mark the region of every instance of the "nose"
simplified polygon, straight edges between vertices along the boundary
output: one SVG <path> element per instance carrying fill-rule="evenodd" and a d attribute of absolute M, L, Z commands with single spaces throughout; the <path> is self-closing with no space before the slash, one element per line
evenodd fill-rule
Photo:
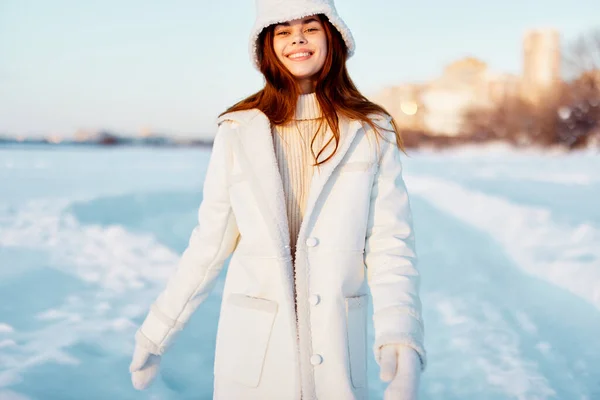
<path fill-rule="evenodd" d="M 306 39 L 302 33 L 303 32 L 299 32 L 294 35 L 292 43 L 295 44 L 304 44 L 306 43 Z"/>

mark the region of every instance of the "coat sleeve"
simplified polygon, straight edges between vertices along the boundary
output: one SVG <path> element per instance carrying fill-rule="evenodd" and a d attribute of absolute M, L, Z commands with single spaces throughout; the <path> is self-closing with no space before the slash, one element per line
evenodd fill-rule
<path fill-rule="evenodd" d="M 188 244 L 181 257 L 174 273 L 169 279 L 164 289 L 151 306 L 145 319 L 135 335 L 136 342 L 155 354 L 162 355 L 166 351 L 176 335 L 182 329 L 195 310 L 208 296 L 213 287 L 225 261 L 235 248 L 239 234 L 234 216 L 230 204 L 228 190 L 228 168 L 230 164 L 230 150 L 227 137 L 230 133 L 229 123 L 222 123 L 216 133 L 203 187 L 203 197 L 198 212 L 198 222 L 191 234 Z"/>
<path fill-rule="evenodd" d="M 376 360 L 379 360 L 381 346 L 392 344 L 402 344 L 413 348 L 420 356 L 422 370 L 426 365 L 426 353 L 424 347 L 424 327 L 421 312 L 421 303 L 419 295 L 420 275 L 417 266 L 417 259 L 411 209 L 408 194 L 402 177 L 401 152 L 396 145 L 395 135 L 391 132 L 380 131 L 388 140 L 380 140 L 381 150 L 378 167 L 371 194 L 365 249 L 365 262 L 370 290 L 372 295 L 374 312 L 373 317 L 375 336 L 374 350 Z M 381 126 L 392 130 L 392 125 L 387 122 Z"/>

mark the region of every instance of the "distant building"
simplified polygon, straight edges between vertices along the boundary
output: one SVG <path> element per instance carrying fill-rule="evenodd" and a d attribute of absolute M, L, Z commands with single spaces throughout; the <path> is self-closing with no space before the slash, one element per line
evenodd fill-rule
<path fill-rule="evenodd" d="M 394 118 L 400 129 L 416 131 L 422 131 L 424 127 L 424 118 L 425 110 L 420 100 L 420 94 L 422 91 L 422 85 L 410 84 L 395 86 L 386 88 L 375 96 L 372 100 L 384 107 Z"/>
<path fill-rule="evenodd" d="M 441 76 L 424 84 L 404 84 L 386 88 L 374 96 L 371 100 L 384 106 L 397 121 L 401 129 L 417 130 L 437 135 L 457 136 L 461 134 L 466 113 L 471 110 L 491 108 L 508 98 L 520 97 L 535 103 L 544 98 L 560 83 L 560 38 L 558 32 L 551 30 L 532 30 L 525 34 L 523 44 L 523 76 L 491 72 L 486 63 L 473 57 L 468 57 L 454 62 L 446 66 Z"/>
<path fill-rule="evenodd" d="M 518 75 L 503 73 L 495 74 L 497 73 L 488 72 L 485 81 L 487 88 L 488 96 L 491 101 L 496 104 L 507 98 L 520 96 L 522 89 L 522 78 Z"/>
<path fill-rule="evenodd" d="M 529 100 L 534 103 L 538 103 L 542 99 L 555 88 L 560 81 L 560 66 L 561 62 L 560 39 L 559 33 L 555 30 L 551 29 L 545 29 L 543 30 L 532 30 L 525 33 L 523 43 L 523 77 L 522 94 L 524 98 Z"/>
<path fill-rule="evenodd" d="M 488 66 L 483 62 L 473 57 L 467 57 L 451 64 L 446 67 L 442 76 L 430 82 L 423 92 L 421 97 L 426 113 L 424 120 L 425 129 L 431 133 L 453 136 L 460 134 L 463 123 L 463 115 L 470 109 L 476 106 L 481 107 L 491 106 L 486 80 Z"/>
<path fill-rule="evenodd" d="M 397 121 L 401 129 L 424 131 L 433 134 L 454 136 L 460 134 L 463 122 L 463 116 L 465 112 L 474 107 L 488 107 L 493 105 L 492 98 L 493 89 L 500 93 L 500 86 L 506 91 L 508 86 L 500 77 L 490 75 L 486 63 L 472 57 L 468 57 L 450 64 L 446 67 L 442 76 L 430 82 L 420 85 L 407 84 L 386 88 L 374 97 L 374 101 L 384 106 Z"/>

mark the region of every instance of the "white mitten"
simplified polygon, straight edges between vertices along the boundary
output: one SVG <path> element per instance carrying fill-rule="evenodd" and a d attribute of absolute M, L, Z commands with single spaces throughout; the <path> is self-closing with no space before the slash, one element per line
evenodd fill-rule
<path fill-rule="evenodd" d="M 394 344 L 382 346 L 380 354 L 380 378 L 385 382 L 391 382 L 385 391 L 384 396 L 384 400 L 416 400 L 418 397 L 418 392 L 421 370 L 421 363 L 420 358 L 416 351 L 410 347 L 404 345 Z"/>
<path fill-rule="evenodd" d="M 138 390 L 144 390 L 150 385 L 158 373 L 161 356 L 153 354 L 140 345 L 136 344 L 132 360 L 129 369 L 132 376 L 131 377 L 134 388 Z"/>

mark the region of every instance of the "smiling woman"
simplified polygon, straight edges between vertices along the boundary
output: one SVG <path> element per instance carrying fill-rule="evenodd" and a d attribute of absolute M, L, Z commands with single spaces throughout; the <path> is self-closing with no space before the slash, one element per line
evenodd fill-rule
<path fill-rule="evenodd" d="M 373 301 L 375 340 L 372 353 L 381 367 L 381 379 L 391 381 L 386 390 L 386 399 L 414 399 L 426 360 L 415 244 L 409 200 L 402 177 L 402 141 L 393 119 L 385 109 L 363 97 L 350 78 L 345 63 L 355 50 L 352 35 L 336 11 L 332 0 L 257 0 L 258 14 L 250 39 L 251 58 L 266 80 L 264 88 L 229 108 L 221 115 L 206 178 L 199 218 L 177 270 L 153 305 L 136 335 L 137 346 L 132 362 L 133 384 L 142 389 L 155 377 L 160 359 L 199 304 L 206 299 L 226 259 L 232 253 L 224 288 L 215 352 L 214 399 L 300 400 L 327 399 L 351 400 L 367 398 L 367 311 L 371 292 Z"/>
<path fill-rule="evenodd" d="M 313 16 L 303 19 L 298 19 L 276 25 L 273 30 L 273 51 L 282 64 L 296 77 L 297 81 L 301 88 L 302 93 L 309 93 L 314 91 L 314 82 L 312 78 L 322 69 L 326 59 L 327 51 L 327 38 L 324 27 L 319 18 Z"/>

